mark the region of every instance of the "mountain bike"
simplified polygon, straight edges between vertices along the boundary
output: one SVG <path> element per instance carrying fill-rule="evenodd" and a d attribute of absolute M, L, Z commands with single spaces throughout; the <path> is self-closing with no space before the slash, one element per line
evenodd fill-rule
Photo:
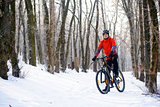
<path fill-rule="evenodd" d="M 118 71 L 118 75 L 119 73 L 118 77 L 115 78 L 115 76 L 113 72 L 113 68 L 108 65 L 107 66 L 107 62 L 106 58 L 108 58 L 108 56 L 104 56 L 106 57 L 98 58 L 95 60 L 97 61 L 101 60 L 102 61 L 102 65 L 100 70 L 97 72 L 96 77 L 96 83 L 97 87 L 100 92 L 100 93 L 105 94 L 106 94 L 111 90 L 109 89 L 114 87 L 113 84 L 115 84 L 115 86 L 119 92 L 123 92 L 125 88 L 125 80 L 123 75 L 121 71 L 119 69 Z M 110 71 L 109 71 L 107 67 L 111 68 L 110 69 Z"/>

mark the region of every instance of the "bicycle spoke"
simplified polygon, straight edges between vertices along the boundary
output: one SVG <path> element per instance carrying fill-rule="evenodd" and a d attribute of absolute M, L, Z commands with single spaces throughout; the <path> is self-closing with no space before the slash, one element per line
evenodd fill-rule
<path fill-rule="evenodd" d="M 121 71 L 119 71 L 119 77 L 115 79 L 115 83 L 116 87 L 119 92 L 123 92 L 125 87 L 125 81 L 123 75 Z"/>
<path fill-rule="evenodd" d="M 103 94 L 107 94 L 108 92 L 108 85 L 109 87 L 108 82 L 108 77 L 106 80 L 106 76 L 105 72 L 102 71 L 98 71 L 96 75 L 96 82 L 98 90 Z"/>

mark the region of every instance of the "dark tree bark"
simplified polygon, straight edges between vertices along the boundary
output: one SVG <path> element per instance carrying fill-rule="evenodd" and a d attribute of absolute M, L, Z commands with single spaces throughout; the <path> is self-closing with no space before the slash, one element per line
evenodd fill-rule
<path fill-rule="evenodd" d="M 139 1 L 135 2 L 135 18 L 136 16 L 135 21 L 136 21 L 135 24 L 135 31 L 134 36 L 135 34 L 134 41 L 134 51 L 135 55 L 134 53 L 135 63 L 135 75 L 136 79 L 139 79 L 139 75 L 138 64 L 139 58 L 138 60 L 139 49 L 139 45 L 137 45 L 139 42 L 139 30 L 140 32 L 139 25 L 138 12 L 137 10 L 138 6 L 138 2 Z"/>
<path fill-rule="evenodd" d="M 6 1 L 0 1 L 0 10 L 3 14 L 0 17 L 0 69 L 1 69 L 0 73 L 0 77 L 2 77 L 4 79 L 8 79 L 7 73 L 8 71 L 7 61 L 10 59 L 11 59 L 12 69 L 12 75 L 16 77 L 19 77 L 19 69 L 18 64 L 17 55 L 15 51 L 15 26 L 16 28 L 15 23 L 15 1 L 10 2 Z"/>
<path fill-rule="evenodd" d="M 7 73 L 8 71 L 7 61 L 9 56 L 8 55 L 7 53 L 9 52 L 8 48 L 9 44 L 9 37 L 10 33 L 9 35 L 10 28 L 11 27 L 10 24 L 9 20 L 10 22 L 9 9 L 9 5 L 6 1 L 2 0 L 1 0 L 0 5 L 0 9 L 1 13 L 4 13 L 0 15 L 0 70 L 1 68 L 0 73 L 0 77 L 2 77 L 4 79 L 8 79 Z"/>
<path fill-rule="evenodd" d="M 159 49 L 159 63 L 158 68 L 158 72 L 160 72 L 160 47 Z M 160 0 L 158 0 L 159 10 L 159 18 L 160 16 Z M 159 48 L 160 46 L 160 40 L 159 41 Z M 159 37 L 160 38 L 160 34 Z M 160 23 L 159 22 L 159 24 L 160 24 Z"/>
<path fill-rule="evenodd" d="M 151 24 L 152 31 L 151 36 L 151 48 L 150 63 L 149 78 L 148 87 L 149 85 L 149 92 L 154 93 L 158 92 L 157 91 L 157 76 L 158 64 L 159 44 L 159 27 L 158 22 L 157 11 L 156 6 L 154 0 L 148 0 L 149 8 L 150 10 Z"/>
<path fill-rule="evenodd" d="M 74 53 L 74 57 L 77 57 L 77 51 L 76 44 L 77 44 L 75 36 L 76 23 L 75 19 L 74 18 L 74 23 L 73 36 L 73 43 Z M 78 28 L 78 27 L 77 26 L 77 28 Z M 78 34 L 77 35 L 78 37 Z M 79 58 L 80 58 L 80 57 L 79 56 Z"/>
<path fill-rule="evenodd" d="M 25 0 L 26 7 L 27 11 L 27 18 L 28 16 L 27 25 L 28 32 L 29 44 L 29 64 L 30 64 L 34 66 L 36 66 L 36 61 L 35 46 L 35 38 L 34 25 L 34 21 L 33 8 L 31 0 Z"/>
<path fill-rule="evenodd" d="M 68 12 L 68 9 L 70 0 L 67 0 L 67 3 L 63 9 L 62 22 L 60 33 L 61 41 L 60 55 L 60 56 L 61 70 L 64 71 L 65 69 L 65 60 L 66 60 L 64 56 L 66 55 L 64 55 L 65 53 L 65 47 L 64 49 L 65 45 L 65 25 Z"/>
<path fill-rule="evenodd" d="M 82 70 L 84 70 L 84 65 L 85 67 L 84 63 L 84 59 L 85 61 L 84 56 L 84 46 L 83 41 L 84 43 L 82 35 L 82 0 L 79 0 L 80 9 L 79 18 L 79 34 L 81 45 L 81 51 L 82 55 L 81 53 L 82 61 Z"/>
<path fill-rule="evenodd" d="M 10 46 L 11 50 L 10 59 L 11 57 L 12 71 L 12 75 L 16 77 L 19 77 L 19 73 L 20 69 L 19 70 L 18 64 L 17 55 L 15 51 L 15 34 L 16 26 L 15 22 L 16 24 L 15 19 L 15 1 L 12 1 L 10 5 L 11 5 L 11 29 L 10 33 L 11 31 L 10 35 L 11 33 L 10 37 L 11 35 L 10 40 L 11 45 Z"/>
<path fill-rule="evenodd" d="M 160 11 L 160 0 L 158 1 L 159 9 L 159 13 Z"/>
<path fill-rule="evenodd" d="M 143 20 L 142 7 L 142 2 L 144 1 L 140 0 L 139 3 L 139 17 L 140 27 L 139 25 L 140 29 L 140 34 L 141 48 L 140 46 L 141 50 L 141 60 L 140 73 L 140 80 L 144 82 L 144 39 L 143 26 Z"/>
<path fill-rule="evenodd" d="M 97 12 L 96 25 L 96 29 L 95 33 L 96 31 L 95 42 L 95 52 L 96 52 L 98 45 L 98 32 L 99 18 L 99 5 L 98 7 L 99 2 L 97 2 Z M 93 71 L 96 72 L 97 72 L 97 62 L 95 62 L 93 66 Z"/>
<path fill-rule="evenodd" d="M 147 0 L 143 0 L 143 9 L 144 17 L 143 15 L 144 19 L 144 28 L 145 42 L 145 75 L 146 73 L 145 77 L 146 81 L 145 80 L 145 84 L 148 88 L 149 75 L 149 71 L 150 61 L 150 28 L 149 21 L 148 8 L 147 3 L 148 5 L 147 1 L 148 2 Z"/>

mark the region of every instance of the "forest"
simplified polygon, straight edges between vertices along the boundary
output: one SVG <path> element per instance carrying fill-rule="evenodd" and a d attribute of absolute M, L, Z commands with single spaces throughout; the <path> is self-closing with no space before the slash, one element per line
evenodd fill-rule
<path fill-rule="evenodd" d="M 117 47 L 119 68 L 124 72 L 132 71 L 134 77 L 140 81 L 144 82 L 150 93 L 157 93 L 157 75 L 160 70 L 160 5 L 160 0 L 0 0 L 0 77 L 7 80 L 8 78 L 7 74 L 8 70 L 7 62 L 10 61 L 12 65 L 12 75 L 19 78 L 21 69 L 18 65 L 20 55 L 25 63 L 36 67 L 38 63 L 46 66 L 47 71 L 54 75 L 54 73 L 65 72 L 67 68 L 74 69 L 78 72 L 82 71 L 87 73 L 87 69 L 92 69 L 95 73 L 100 67 L 97 62 L 90 66 L 100 41 L 104 39 L 102 34 L 104 29 L 108 29 L 110 32 L 110 36 L 115 39 Z M 101 52 L 99 56 L 104 56 L 104 52 Z"/>

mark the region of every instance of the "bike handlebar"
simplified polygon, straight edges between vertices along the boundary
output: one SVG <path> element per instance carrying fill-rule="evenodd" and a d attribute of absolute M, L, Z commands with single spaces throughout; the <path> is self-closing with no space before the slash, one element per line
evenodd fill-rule
<path fill-rule="evenodd" d="M 99 59 L 104 60 L 104 59 L 110 57 L 108 56 L 104 56 L 106 57 L 96 58 L 97 62 Z"/>
<path fill-rule="evenodd" d="M 96 58 L 96 61 L 100 60 L 98 59 L 105 60 L 103 59 L 110 57 L 108 56 L 104 56 L 106 57 Z M 90 67 L 94 62 L 93 62 L 88 66 Z"/>

